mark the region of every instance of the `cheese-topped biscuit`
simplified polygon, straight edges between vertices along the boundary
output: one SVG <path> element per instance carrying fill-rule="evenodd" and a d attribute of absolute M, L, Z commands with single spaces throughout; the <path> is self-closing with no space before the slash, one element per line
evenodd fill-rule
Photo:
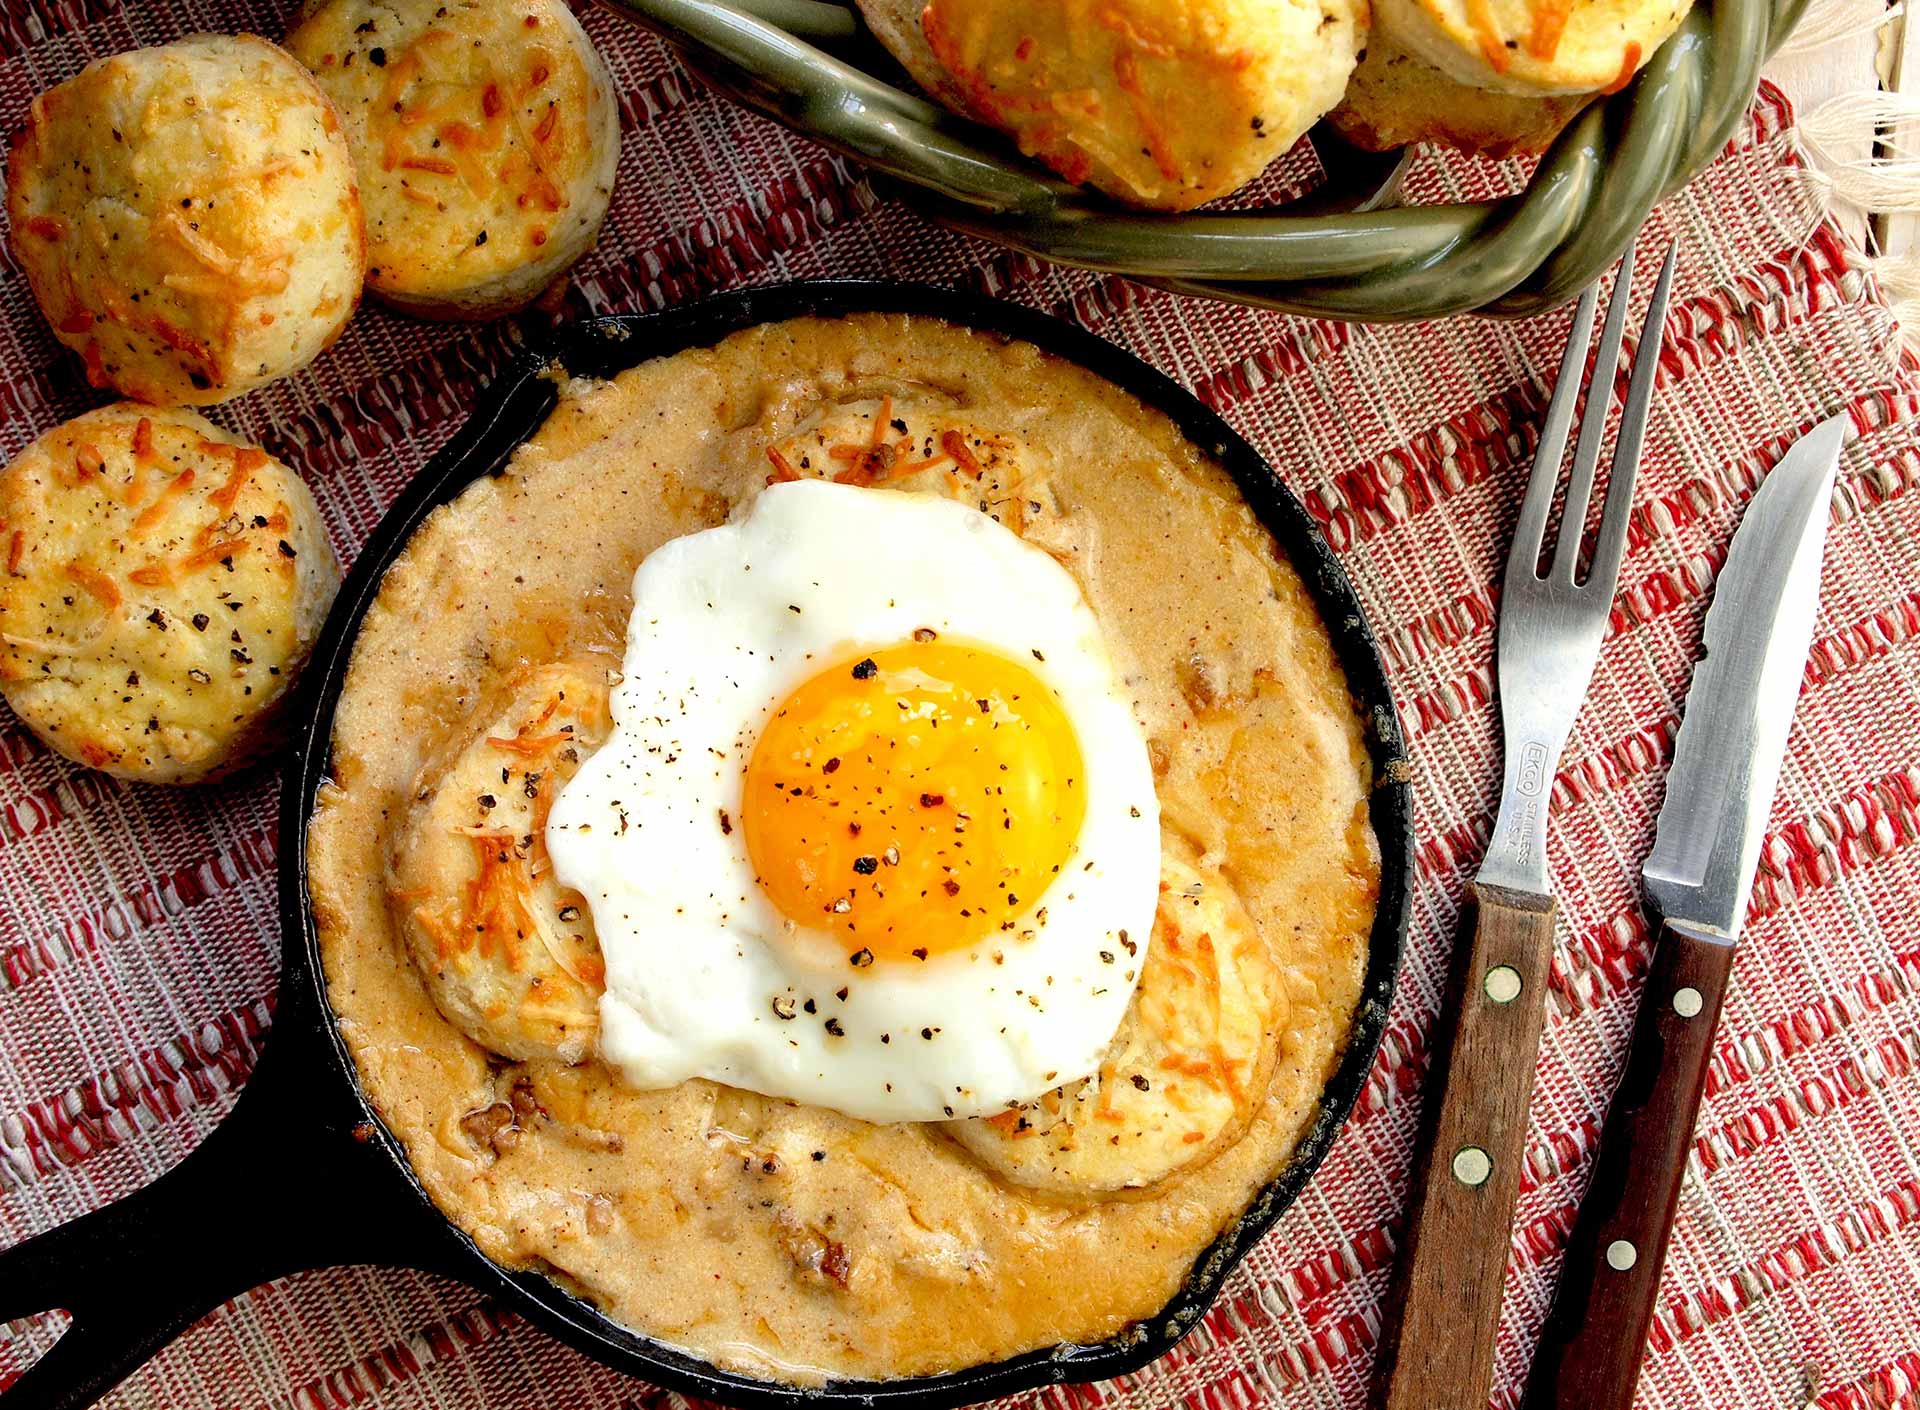
<path fill-rule="evenodd" d="M 1404 50 L 1377 26 L 1341 103 L 1326 118 L 1350 143 L 1370 151 L 1386 151 L 1420 143 L 1436 144 L 1497 158 L 1541 153 L 1595 96 L 1587 93 L 1526 95 L 1494 91 L 1464 84 Z"/>
<path fill-rule="evenodd" d="M 410 312 L 432 317 L 475 318 L 510 312 L 534 298 L 593 246 L 611 198 L 619 152 L 619 114 L 610 75 L 563 0 L 320 0 L 288 36 L 288 45 L 340 108 L 357 160 L 370 244 L 369 285 L 382 299 Z"/>
<path fill-rule="evenodd" d="M 1365 0 L 1069 0 L 1038 6 L 1014 0 L 859 0 L 870 28 L 927 90 L 950 105 L 1009 132 L 1023 150 L 1072 181 L 1087 183 L 1131 204 L 1185 210 L 1250 183 L 1339 99 L 1368 30 Z"/>
<path fill-rule="evenodd" d="M 302 368 L 336 337 L 358 302 L 364 264 L 363 234 L 352 160 L 331 103 L 287 52 L 254 36 L 203 35 L 98 60 L 31 103 L 26 124 L 15 136 L 7 169 L 12 248 L 58 338 L 83 356 L 91 383 L 155 404 L 214 403 Z"/>
<path fill-rule="evenodd" d="M 388 895 L 395 919 L 435 1005 L 464 1034 L 493 1052 L 521 1060 L 543 1057 L 578 1063 L 593 1049 L 604 970 L 591 916 L 581 896 L 555 881 L 545 845 L 546 818 L 561 787 L 608 734 L 608 658 L 587 655 L 528 670 L 514 684 L 511 702 L 442 769 L 426 771 L 392 853 Z"/>
<path fill-rule="evenodd" d="M 1273 1070 L 1286 1002 L 1275 961 L 1224 878 L 1168 853 L 1163 859 L 1160 903 L 1133 1002 L 1097 1074 L 995 1115 L 950 1123 L 944 1129 L 983 1165 L 1013 1184 L 1057 1195 L 1094 1197 L 1144 1189 L 1209 1156 L 1243 1132 Z M 1140 949 L 1137 937 L 1121 936 L 1116 964 L 1130 964 Z"/>
<path fill-rule="evenodd" d="M 1375 27 L 1397 46 L 1466 86 L 1528 95 L 1609 93 L 1621 88 L 1675 30 L 1690 8 L 1691 0 L 1375 0 Z"/>
<path fill-rule="evenodd" d="M 162 783 L 192 783 L 244 763 L 270 737 L 268 726 L 316 637 L 339 578 L 312 493 L 286 465 L 192 413 L 122 403 L 79 416 L 36 439 L 0 477 L 0 689 L 21 719 L 53 748 L 70 758 L 125 778 Z"/>

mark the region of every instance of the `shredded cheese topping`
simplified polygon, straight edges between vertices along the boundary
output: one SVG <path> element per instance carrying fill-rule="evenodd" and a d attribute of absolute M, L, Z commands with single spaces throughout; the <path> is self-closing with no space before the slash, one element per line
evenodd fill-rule
<path fill-rule="evenodd" d="M 390 893 L 395 902 L 414 903 L 410 913 L 431 940 L 443 966 L 464 954 L 497 955 L 515 972 L 526 973 L 530 952 L 523 948 L 527 941 L 536 941 L 556 969 L 585 989 L 594 990 L 604 983 L 604 965 L 595 955 L 581 951 L 556 933 L 534 896 L 535 883 L 552 869 L 544 843 L 545 823 L 558 790 L 550 769 L 533 770 L 533 764 L 578 737 L 575 722 L 548 728 L 564 707 L 577 718 L 581 705 L 556 694 L 537 715 L 521 724 L 511 736 L 488 735 L 483 742 L 523 760 L 500 770 L 501 786 L 506 788 L 519 772 L 518 787 L 532 803 L 530 827 L 524 834 L 486 822 L 452 827 L 452 831 L 472 844 L 474 869 L 457 902 L 429 905 L 424 888 L 396 889 Z M 536 1001 L 540 980 L 535 976 L 526 1002 Z M 490 797 L 479 800 L 483 815 L 497 806 Z"/>
<path fill-rule="evenodd" d="M 520 109 L 552 80 L 554 59 L 544 48 L 535 47 L 528 53 L 526 77 L 518 86 L 503 81 L 483 57 L 484 83 L 460 83 L 437 101 L 425 92 L 408 101 L 413 91 L 443 88 L 427 65 L 432 52 L 456 38 L 449 31 L 431 27 L 386 65 L 386 79 L 370 117 L 387 127 L 380 143 L 382 169 L 458 179 L 470 193 L 486 199 L 503 185 L 518 208 L 560 212 L 569 204 L 552 170 L 563 151 L 564 133 L 559 124 L 559 98 L 549 100 L 530 132 L 523 126 Z M 417 204 L 440 205 L 432 195 L 402 181 L 401 194 Z M 536 228 L 528 235 L 533 244 L 545 243 L 546 231 Z"/>

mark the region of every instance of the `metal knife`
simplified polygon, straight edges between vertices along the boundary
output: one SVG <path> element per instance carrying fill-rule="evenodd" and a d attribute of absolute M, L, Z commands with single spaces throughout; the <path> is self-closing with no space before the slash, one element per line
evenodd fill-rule
<path fill-rule="evenodd" d="M 1817 425 L 1792 446 L 1755 493 L 1733 538 L 1704 624 L 1703 651 L 1687 697 L 1652 851 L 1643 865 L 1644 895 L 1658 933 L 1624 1072 L 1606 1120 L 1590 1186 L 1577 1216 L 1557 1298 L 1542 1334 L 1523 1402 L 1524 1410 L 1628 1410 L 1633 1398 L 1720 1013 L 1813 634 L 1829 508 L 1847 418 L 1840 415 Z"/>

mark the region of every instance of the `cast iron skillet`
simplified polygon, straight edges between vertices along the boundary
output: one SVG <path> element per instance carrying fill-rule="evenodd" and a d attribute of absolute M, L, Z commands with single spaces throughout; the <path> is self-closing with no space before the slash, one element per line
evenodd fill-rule
<path fill-rule="evenodd" d="M 800 1406 L 820 1401 L 939 1410 L 1055 1382 L 1084 1382 L 1134 1370 L 1169 1350 L 1196 1324 L 1239 1259 L 1296 1196 L 1333 1141 L 1366 1079 L 1386 1017 L 1405 930 L 1413 844 L 1401 734 L 1376 645 L 1346 576 L 1301 506 L 1254 450 L 1192 395 L 1139 360 L 1083 330 L 1016 306 L 928 286 L 820 281 L 741 291 L 659 314 L 596 319 L 567 327 L 530 352 L 481 395 L 469 421 L 397 499 L 349 572 L 303 677 L 292 751 L 284 766 L 279 833 L 283 969 L 274 1026 L 256 1069 L 228 1118 L 174 1169 L 137 1193 L 0 1254 L 0 1322 L 58 1307 L 73 1317 L 60 1341 L 0 1401 L 5 1410 L 72 1410 L 97 1399 L 206 1312 L 239 1292 L 290 1272 L 353 1263 L 411 1266 L 463 1280 L 574 1347 L 613 1367 L 690 1394 L 744 1407 Z M 305 825 L 328 767 L 333 716 L 357 630 L 385 571 L 426 515 L 481 476 L 497 472 L 555 404 L 556 387 L 540 374 L 555 359 L 575 374 L 605 376 L 764 321 L 869 310 L 921 314 L 1025 340 L 1099 373 L 1163 412 L 1228 469 L 1314 593 L 1366 722 L 1376 774 L 1370 809 L 1382 852 L 1382 884 L 1365 982 L 1347 1049 L 1309 1133 L 1286 1168 L 1199 1259 L 1180 1293 L 1156 1316 L 1099 1345 L 1063 1345 L 936 1376 L 793 1390 L 725 1372 L 618 1325 L 544 1276 L 496 1266 L 433 1206 L 365 1097 L 326 1001 L 307 893 Z"/>

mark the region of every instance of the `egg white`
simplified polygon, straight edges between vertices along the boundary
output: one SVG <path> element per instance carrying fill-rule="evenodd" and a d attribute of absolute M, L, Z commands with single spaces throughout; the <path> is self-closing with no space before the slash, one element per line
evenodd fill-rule
<path fill-rule="evenodd" d="M 994 1112 L 1096 1070 L 1127 1008 L 1146 954 L 1160 881 L 1158 810 L 1145 739 L 1077 583 L 1053 558 L 970 506 L 929 496 L 805 480 L 768 487 L 739 521 L 666 543 L 636 571 L 623 679 L 610 700 L 614 731 L 556 799 L 545 838 L 559 879 L 586 897 L 607 963 L 599 1055 L 638 1088 L 659 1089 L 696 1076 L 877 1121 L 939 1120 Z M 754 744 L 775 707 L 825 666 L 904 641 L 923 626 L 1020 661 L 1059 696 L 1084 760 L 1085 819 L 1065 866 L 1008 933 L 929 960 L 849 968 L 841 944 L 804 944 L 756 882 L 740 820 L 744 773 Z"/>

